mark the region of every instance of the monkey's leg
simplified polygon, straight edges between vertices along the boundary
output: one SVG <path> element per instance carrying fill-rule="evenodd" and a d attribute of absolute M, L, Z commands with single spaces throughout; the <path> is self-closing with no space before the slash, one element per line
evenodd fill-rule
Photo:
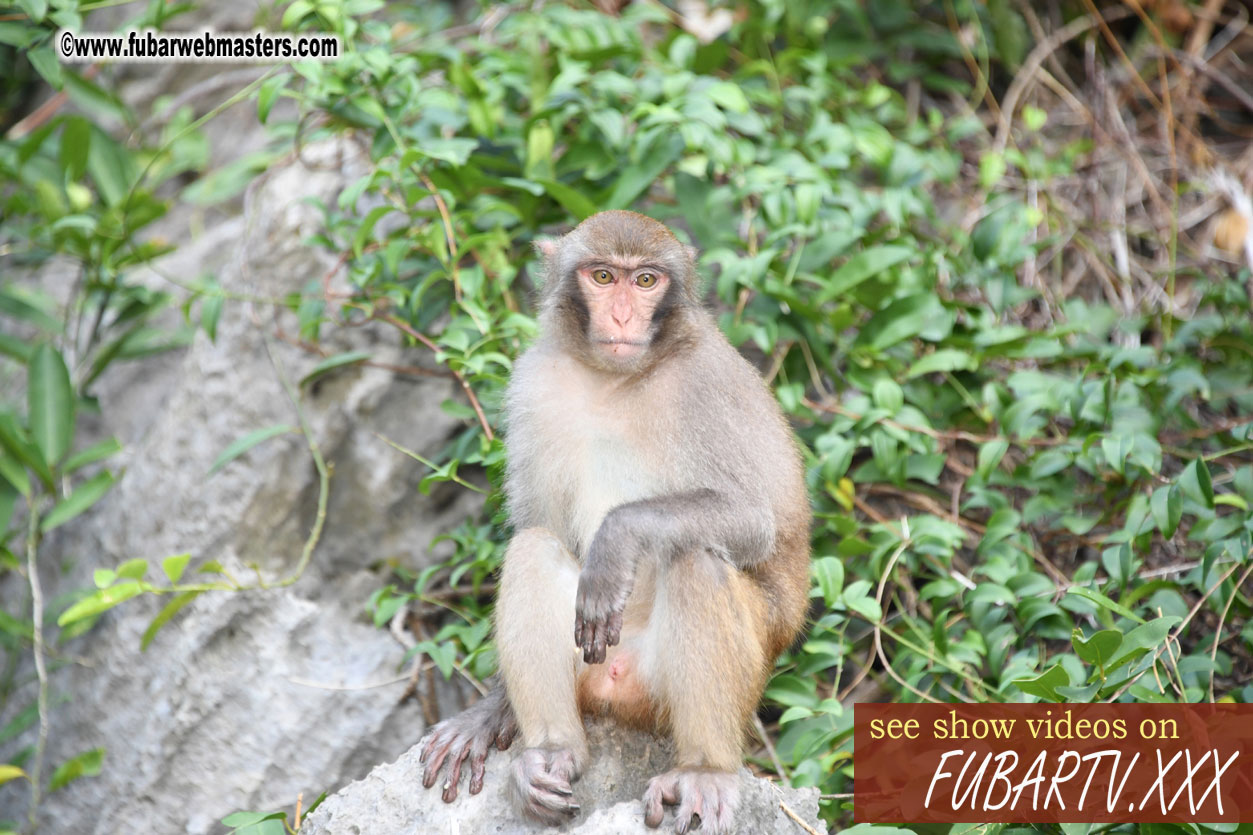
<path fill-rule="evenodd" d="M 525 748 L 513 765 L 513 787 L 522 812 L 549 824 L 560 824 L 579 809 L 571 798 L 571 784 L 587 761 L 586 739 L 576 700 L 577 651 L 572 640 L 579 569 L 577 561 L 551 533 L 541 529 L 526 529 L 515 535 L 505 553 L 495 617 L 496 637 L 501 673 Z"/>
<path fill-rule="evenodd" d="M 739 802 L 738 779 L 745 726 L 756 707 L 771 667 L 762 645 L 766 606 L 761 590 L 734 566 L 705 550 L 684 554 L 665 567 L 649 628 L 646 663 L 678 750 L 676 768 L 651 780 L 644 795 L 645 823 L 656 828 L 663 818 L 663 804 L 677 805 L 675 830 L 686 833 L 698 815 L 703 832 L 724 833 L 731 831 L 733 814 Z"/>

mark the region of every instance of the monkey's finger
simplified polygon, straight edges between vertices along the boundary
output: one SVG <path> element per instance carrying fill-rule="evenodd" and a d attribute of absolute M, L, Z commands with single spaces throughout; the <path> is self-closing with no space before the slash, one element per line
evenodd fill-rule
<path fill-rule="evenodd" d="M 581 614 L 576 613 L 575 630 L 575 645 L 581 648 L 584 644 L 584 629 L 585 627 L 584 620 Z"/>
<path fill-rule="evenodd" d="M 711 809 L 709 821 L 711 828 L 711 835 L 724 835 L 732 831 L 733 815 L 734 808 L 725 795 L 719 798 L 716 815 Z"/>
<path fill-rule="evenodd" d="M 589 621 L 584 623 L 583 630 L 582 650 L 585 663 L 597 663 L 595 651 L 597 623 L 596 621 Z"/>
<path fill-rule="evenodd" d="M 451 762 L 448 779 L 445 783 L 442 797 L 445 802 L 453 802 L 457 796 L 462 766 L 470 751 L 470 745 L 465 743 L 458 753 L 455 759 Z"/>
<path fill-rule="evenodd" d="M 585 645 L 584 655 L 586 663 L 602 663 L 605 659 L 605 654 L 603 625 L 598 622 L 593 622 L 591 629 L 591 636 Z"/>
<path fill-rule="evenodd" d="M 470 751 L 470 768 L 469 793 L 472 795 L 477 794 L 481 791 L 484 779 L 485 763 L 491 738 L 484 734 L 478 734 L 474 739 Z"/>
<path fill-rule="evenodd" d="M 666 774 L 650 779 L 643 801 L 645 809 L 645 823 L 652 828 L 659 827 L 664 815 L 664 805 L 672 805 L 678 802 L 677 783 L 673 778 Z"/>
<path fill-rule="evenodd" d="M 710 831 L 719 833 L 720 829 L 717 818 L 717 813 L 721 804 L 717 785 L 712 783 L 704 786 L 701 792 L 701 824 L 708 822 Z"/>
<path fill-rule="evenodd" d="M 449 740 L 434 751 L 434 758 L 429 761 L 424 772 L 423 781 L 424 788 L 429 788 L 434 785 L 450 748 L 453 740 Z"/>
<path fill-rule="evenodd" d="M 556 795 L 562 797 L 568 797 L 572 796 L 572 788 L 569 783 L 565 781 L 543 772 L 538 772 L 532 776 L 532 786 L 542 792 Z"/>
<path fill-rule="evenodd" d="M 533 789 L 530 793 L 530 803 L 533 808 L 537 807 L 548 811 L 557 813 L 562 816 L 572 816 L 580 810 L 580 806 L 572 801 L 568 796 Z M 555 822 L 560 823 L 565 822 L 559 818 Z M 547 816 L 550 821 L 553 817 Z"/>
<path fill-rule="evenodd" d="M 662 821 L 664 814 L 664 809 L 660 790 L 655 790 L 651 784 L 644 797 L 644 818 L 646 825 L 650 828 L 657 828 Z"/>
<path fill-rule="evenodd" d="M 700 817 L 704 807 L 701 792 L 692 786 L 683 795 L 676 813 L 675 822 L 675 831 L 681 835 L 685 835 L 688 831 L 700 828 Z"/>
<path fill-rule="evenodd" d="M 480 755 L 477 754 L 471 757 L 471 770 L 469 786 L 469 793 L 472 795 L 478 794 L 482 790 L 485 774 L 485 770 L 486 752 Z"/>
<path fill-rule="evenodd" d="M 440 735 L 440 726 L 438 724 L 428 732 L 421 741 L 421 750 L 419 760 L 420 763 L 425 763 L 429 755 L 439 739 Z"/>
<path fill-rule="evenodd" d="M 503 751 L 508 749 L 512 743 L 517 733 L 517 727 L 516 723 L 510 722 L 498 732 L 495 745 L 499 750 Z"/>
<path fill-rule="evenodd" d="M 619 643 L 621 634 L 623 619 L 623 614 L 619 611 L 610 615 L 607 622 L 607 626 L 606 641 L 609 646 L 615 646 Z"/>

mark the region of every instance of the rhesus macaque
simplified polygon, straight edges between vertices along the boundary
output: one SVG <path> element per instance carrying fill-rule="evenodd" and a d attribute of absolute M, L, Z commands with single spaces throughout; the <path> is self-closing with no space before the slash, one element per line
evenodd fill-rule
<path fill-rule="evenodd" d="M 777 404 L 755 369 L 734 350 L 701 305 L 692 252 L 658 221 L 624 210 L 591 216 L 563 238 L 538 242 L 547 275 L 540 292 L 540 338 L 516 362 L 506 398 L 506 503 L 517 532 L 506 549 L 495 618 L 501 680 L 486 700 L 434 728 L 423 743 L 424 785 L 431 787 L 448 762 L 443 799 L 455 799 L 463 762 L 470 759 L 470 793 L 480 791 L 488 747 L 507 748 L 517 732 L 524 748 L 512 764 L 513 791 L 523 814 L 556 825 L 578 812 L 570 789 L 588 758 L 582 715 L 607 715 L 625 724 L 669 734 L 677 746 L 677 767 L 651 780 L 644 795 L 645 823 L 657 827 L 665 805 L 676 805 L 675 830 L 731 831 L 745 731 L 777 657 L 801 629 L 807 605 L 810 510 L 797 447 Z"/>

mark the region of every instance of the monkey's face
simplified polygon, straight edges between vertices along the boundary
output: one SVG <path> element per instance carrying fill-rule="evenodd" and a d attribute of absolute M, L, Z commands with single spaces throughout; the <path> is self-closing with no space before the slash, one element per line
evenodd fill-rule
<path fill-rule="evenodd" d="M 668 294 L 670 278 L 659 266 L 629 261 L 595 261 L 576 269 L 577 292 L 581 294 L 588 312 L 586 334 L 591 350 L 610 365 L 631 365 L 648 350 L 655 336 L 655 316 L 659 304 Z"/>
<path fill-rule="evenodd" d="M 559 239 L 541 239 L 536 242 L 550 276 L 545 286 L 541 324 L 562 339 L 566 351 L 587 364 L 612 373 L 631 374 L 643 371 L 684 339 L 686 316 L 698 306 L 694 284 L 693 254 L 662 223 L 634 212 L 616 210 L 599 213 L 584 220 L 574 231 Z"/>

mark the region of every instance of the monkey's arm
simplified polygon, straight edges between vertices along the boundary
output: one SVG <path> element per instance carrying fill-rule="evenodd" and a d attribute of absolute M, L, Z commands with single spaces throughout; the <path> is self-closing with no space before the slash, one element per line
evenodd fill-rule
<path fill-rule="evenodd" d="M 427 789 L 434 785 L 446 760 L 449 762 L 449 775 L 443 787 L 442 798 L 445 802 L 452 802 L 457 796 L 462 766 L 468 756 L 470 763 L 469 792 L 475 795 L 482 789 L 486 757 L 491 745 L 503 751 L 510 746 L 517 731 L 516 721 L 502 682 L 497 678 L 488 694 L 461 713 L 434 726 L 421 743 L 420 762 L 424 764 L 423 784 Z"/>
<path fill-rule="evenodd" d="M 608 513 L 596 533 L 584 559 L 576 600 L 575 644 L 582 648 L 585 663 L 602 663 L 605 659 L 607 646 L 616 645 L 620 638 L 623 610 L 632 589 L 639 561 L 649 554 L 664 561 L 695 550 L 707 550 L 743 570 L 758 564 L 771 556 L 775 537 L 774 519 L 767 499 L 708 489 L 698 489 L 619 505 Z"/>

